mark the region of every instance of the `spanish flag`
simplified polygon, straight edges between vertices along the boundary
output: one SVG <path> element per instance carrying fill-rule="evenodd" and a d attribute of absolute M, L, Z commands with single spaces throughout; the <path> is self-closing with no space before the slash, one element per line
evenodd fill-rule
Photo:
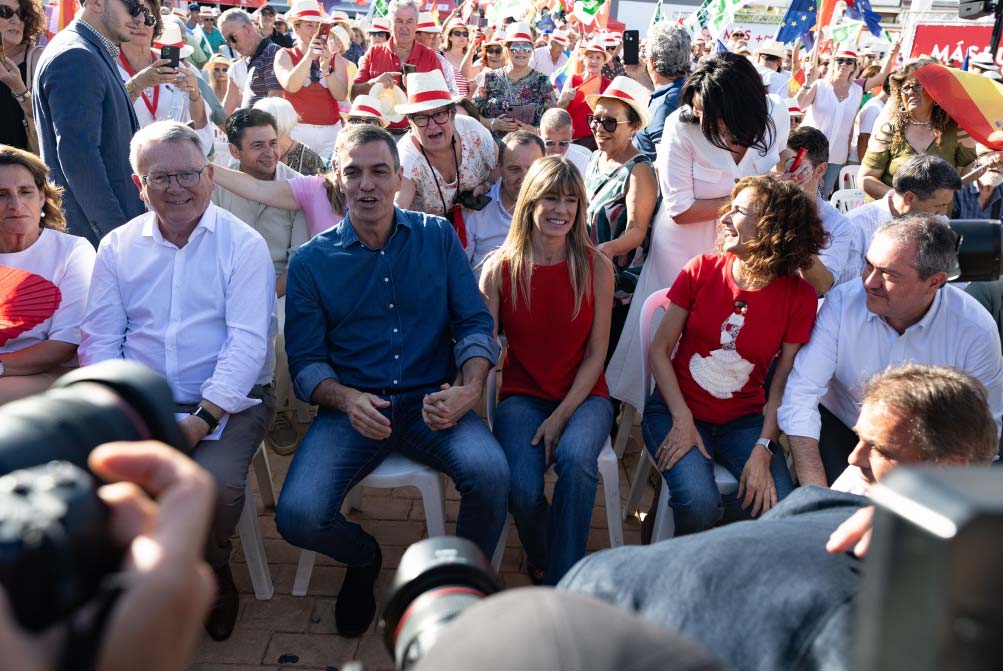
<path fill-rule="evenodd" d="M 788 82 L 788 92 L 787 97 L 790 98 L 794 97 L 800 90 L 803 87 L 806 77 L 804 68 L 802 67 L 793 75 L 791 77 Z"/>
<path fill-rule="evenodd" d="M 996 151 L 1003 150 L 1003 86 L 980 74 L 958 70 L 938 64 L 929 64 L 916 71 L 915 77 L 939 106 L 977 141 Z"/>

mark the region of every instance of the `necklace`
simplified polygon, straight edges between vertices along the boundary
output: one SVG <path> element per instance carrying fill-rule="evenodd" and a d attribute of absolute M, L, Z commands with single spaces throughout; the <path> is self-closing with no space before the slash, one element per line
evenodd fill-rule
<path fill-rule="evenodd" d="M 924 121 L 918 121 L 910 117 L 907 119 L 907 123 L 911 125 L 924 126 L 928 127 L 932 125 L 930 120 Z"/>

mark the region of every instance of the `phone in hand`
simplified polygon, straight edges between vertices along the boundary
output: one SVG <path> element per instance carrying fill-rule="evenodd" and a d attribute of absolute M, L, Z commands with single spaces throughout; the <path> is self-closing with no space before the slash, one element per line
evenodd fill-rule
<path fill-rule="evenodd" d="M 807 153 L 807 147 L 803 147 L 798 149 L 794 159 L 790 166 L 788 170 L 789 173 L 793 174 L 800 166 Z"/>
<path fill-rule="evenodd" d="M 180 47 L 172 45 L 166 45 L 161 48 L 160 57 L 162 59 L 169 60 L 168 66 L 172 68 L 178 68 L 180 65 Z"/>
<path fill-rule="evenodd" d="M 332 28 L 332 24 L 328 23 L 321 23 L 316 35 L 319 39 L 325 42 L 327 40 Z"/>
<path fill-rule="evenodd" d="M 627 30 L 623 32 L 623 63 L 626 65 L 639 65 L 639 31 L 635 30 Z"/>
<path fill-rule="evenodd" d="M 407 74 L 412 74 L 417 72 L 417 66 L 413 64 L 409 64 L 405 63 L 403 67 L 405 78 Z"/>

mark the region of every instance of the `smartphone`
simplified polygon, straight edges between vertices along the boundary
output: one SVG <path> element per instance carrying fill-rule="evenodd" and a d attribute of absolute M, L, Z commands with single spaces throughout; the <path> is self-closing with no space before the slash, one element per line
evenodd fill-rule
<path fill-rule="evenodd" d="M 623 63 L 626 65 L 639 65 L 639 31 L 635 30 L 628 30 L 623 32 L 623 36 L 622 40 L 623 46 Z"/>
<path fill-rule="evenodd" d="M 413 64 L 409 64 L 405 63 L 403 66 L 404 71 L 404 75 L 412 74 L 417 72 L 417 66 Z"/>
<path fill-rule="evenodd" d="M 317 33 L 317 37 L 326 42 L 332 28 L 332 24 L 328 23 L 321 23 Z"/>
<path fill-rule="evenodd" d="M 160 53 L 160 58 L 165 59 L 170 61 L 168 66 L 172 68 L 178 68 L 180 65 L 180 47 L 168 45 L 162 47 Z"/>
<path fill-rule="evenodd" d="M 788 172 L 793 174 L 800 166 L 807 153 L 807 147 L 803 147 L 798 149 L 794 159 L 789 168 Z"/>

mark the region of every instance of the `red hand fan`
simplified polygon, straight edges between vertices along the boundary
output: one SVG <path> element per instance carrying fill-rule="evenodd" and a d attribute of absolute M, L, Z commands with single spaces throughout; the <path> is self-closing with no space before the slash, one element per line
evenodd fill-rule
<path fill-rule="evenodd" d="M 0 345 L 23 334 L 51 317 L 62 302 L 60 288 L 41 276 L 19 269 L 0 266 Z"/>

